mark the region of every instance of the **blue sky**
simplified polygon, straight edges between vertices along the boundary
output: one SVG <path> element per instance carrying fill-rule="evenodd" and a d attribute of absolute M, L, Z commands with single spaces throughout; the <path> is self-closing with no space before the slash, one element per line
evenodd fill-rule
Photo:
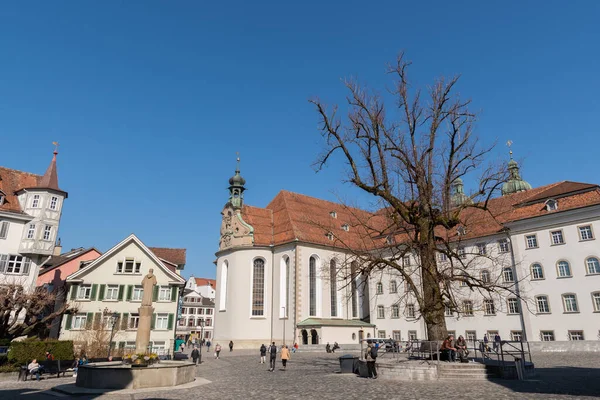
<path fill-rule="evenodd" d="M 335 164 L 316 175 L 311 165 L 321 147 L 316 113 L 306 100 L 316 95 L 328 103 L 343 102 L 345 93 L 339 79 L 355 75 L 364 83 L 382 90 L 388 82 L 384 65 L 403 49 L 414 63 L 412 73 L 415 85 L 424 86 L 440 75 L 462 74 L 459 90 L 481 112 L 477 132 L 485 143 L 499 142 L 494 157 L 506 155 L 505 142 L 511 138 L 516 157 L 523 161 L 522 175 L 534 186 L 565 180 L 598 183 L 600 131 L 597 120 L 600 113 L 600 2 L 510 1 L 494 5 L 479 1 L 398 2 L 360 1 L 331 2 L 311 1 L 294 2 L 105 1 L 99 2 L 53 1 L 3 3 L 0 14 L 0 165 L 42 174 L 51 158 L 52 141 L 60 141 L 59 184 L 69 192 L 59 233 L 65 247 L 95 246 L 104 252 L 133 231 L 149 246 L 182 247 L 189 249 L 185 275 L 214 277 L 213 259 L 219 242 L 220 212 L 227 199 L 227 180 L 234 173 L 236 150 L 242 154 L 242 175 L 247 179 L 246 203 L 264 207 L 282 188 L 334 201 L 339 196 L 352 200 L 360 194 L 342 182 L 343 168 Z"/>

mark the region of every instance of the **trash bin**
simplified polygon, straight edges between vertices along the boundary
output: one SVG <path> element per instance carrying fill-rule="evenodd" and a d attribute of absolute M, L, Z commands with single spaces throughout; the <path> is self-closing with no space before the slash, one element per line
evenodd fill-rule
<path fill-rule="evenodd" d="M 347 354 L 340 357 L 339 358 L 341 373 L 353 373 L 356 369 L 356 365 L 358 362 L 358 357 L 348 354 Z"/>

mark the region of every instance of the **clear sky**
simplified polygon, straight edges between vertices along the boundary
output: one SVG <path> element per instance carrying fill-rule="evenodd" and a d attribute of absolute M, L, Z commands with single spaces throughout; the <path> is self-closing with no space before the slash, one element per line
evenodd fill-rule
<path fill-rule="evenodd" d="M 60 232 L 64 247 L 95 246 L 103 252 L 134 231 L 147 245 L 189 249 L 185 275 L 214 277 L 214 254 L 218 246 L 221 210 L 227 199 L 227 180 L 234 173 L 236 150 L 242 155 L 242 175 L 247 179 L 246 203 L 263 207 L 282 189 L 333 200 L 339 196 L 352 199 L 358 192 L 341 182 L 342 169 L 334 165 L 316 175 L 311 165 L 321 147 L 317 115 L 306 99 L 317 96 L 330 103 L 343 102 L 345 93 L 339 79 L 354 75 L 367 84 L 383 89 L 388 82 L 384 67 L 402 49 L 413 62 L 412 74 L 417 85 L 429 84 L 435 76 L 461 74 L 460 96 L 472 98 L 481 115 L 477 132 L 487 144 L 498 140 L 497 158 L 507 153 L 504 143 L 511 138 L 516 158 L 523 161 L 522 175 L 534 186 L 565 180 L 599 183 L 600 101 L 600 1 L 506 1 L 494 3 L 478 1 L 270 1 L 103 1 L 4 1 L 0 13 L 0 165 L 42 174 L 51 159 L 52 141 L 60 141 L 59 184 L 68 192 Z"/>

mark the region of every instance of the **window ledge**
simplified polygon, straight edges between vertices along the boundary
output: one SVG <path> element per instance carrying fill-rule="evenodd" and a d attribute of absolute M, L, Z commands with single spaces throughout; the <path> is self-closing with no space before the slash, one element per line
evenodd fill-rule
<path fill-rule="evenodd" d="M 580 239 L 579 242 L 586 242 L 595 240 L 595 238 L 592 238 L 588 239 Z"/>
<path fill-rule="evenodd" d="M 493 317 L 498 315 L 496 314 L 484 314 L 484 316 L 489 317 Z"/>
<path fill-rule="evenodd" d="M 505 315 L 510 316 L 517 316 L 521 314 L 519 313 L 508 313 Z"/>
<path fill-rule="evenodd" d="M 536 315 L 549 315 L 552 313 L 550 312 L 536 312 Z"/>
<path fill-rule="evenodd" d="M 265 316 L 250 316 L 250 319 L 261 320 L 265 320 L 268 318 Z"/>
<path fill-rule="evenodd" d="M 581 312 L 579 311 L 572 311 L 568 312 L 566 311 L 562 313 L 565 314 L 578 314 Z"/>
<path fill-rule="evenodd" d="M 545 278 L 532 278 L 531 281 L 541 281 L 545 280 Z"/>
<path fill-rule="evenodd" d="M 536 247 L 526 247 L 526 250 L 530 250 L 537 249 L 540 247 L 538 246 L 534 246 Z"/>
<path fill-rule="evenodd" d="M 557 276 L 557 279 L 566 279 L 574 277 L 572 275 L 570 276 Z"/>
<path fill-rule="evenodd" d="M 600 274 L 600 273 L 589 273 L 584 276 L 599 276 Z"/>
<path fill-rule="evenodd" d="M 551 248 L 553 246 L 559 246 L 564 245 L 567 243 L 565 242 L 561 243 L 557 243 L 551 244 Z"/>
<path fill-rule="evenodd" d="M 75 301 L 82 302 L 90 302 L 93 300 L 89 299 L 77 299 L 76 297 Z"/>
<path fill-rule="evenodd" d="M 100 301 L 107 302 L 117 302 L 120 300 L 116 299 L 104 299 Z"/>

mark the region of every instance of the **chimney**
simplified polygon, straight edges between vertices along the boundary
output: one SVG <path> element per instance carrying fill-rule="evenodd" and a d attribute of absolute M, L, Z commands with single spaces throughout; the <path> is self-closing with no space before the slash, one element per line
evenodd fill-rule
<path fill-rule="evenodd" d="M 62 250 L 61 240 L 60 237 L 55 245 L 53 253 L 53 256 L 58 256 L 61 254 Z"/>

